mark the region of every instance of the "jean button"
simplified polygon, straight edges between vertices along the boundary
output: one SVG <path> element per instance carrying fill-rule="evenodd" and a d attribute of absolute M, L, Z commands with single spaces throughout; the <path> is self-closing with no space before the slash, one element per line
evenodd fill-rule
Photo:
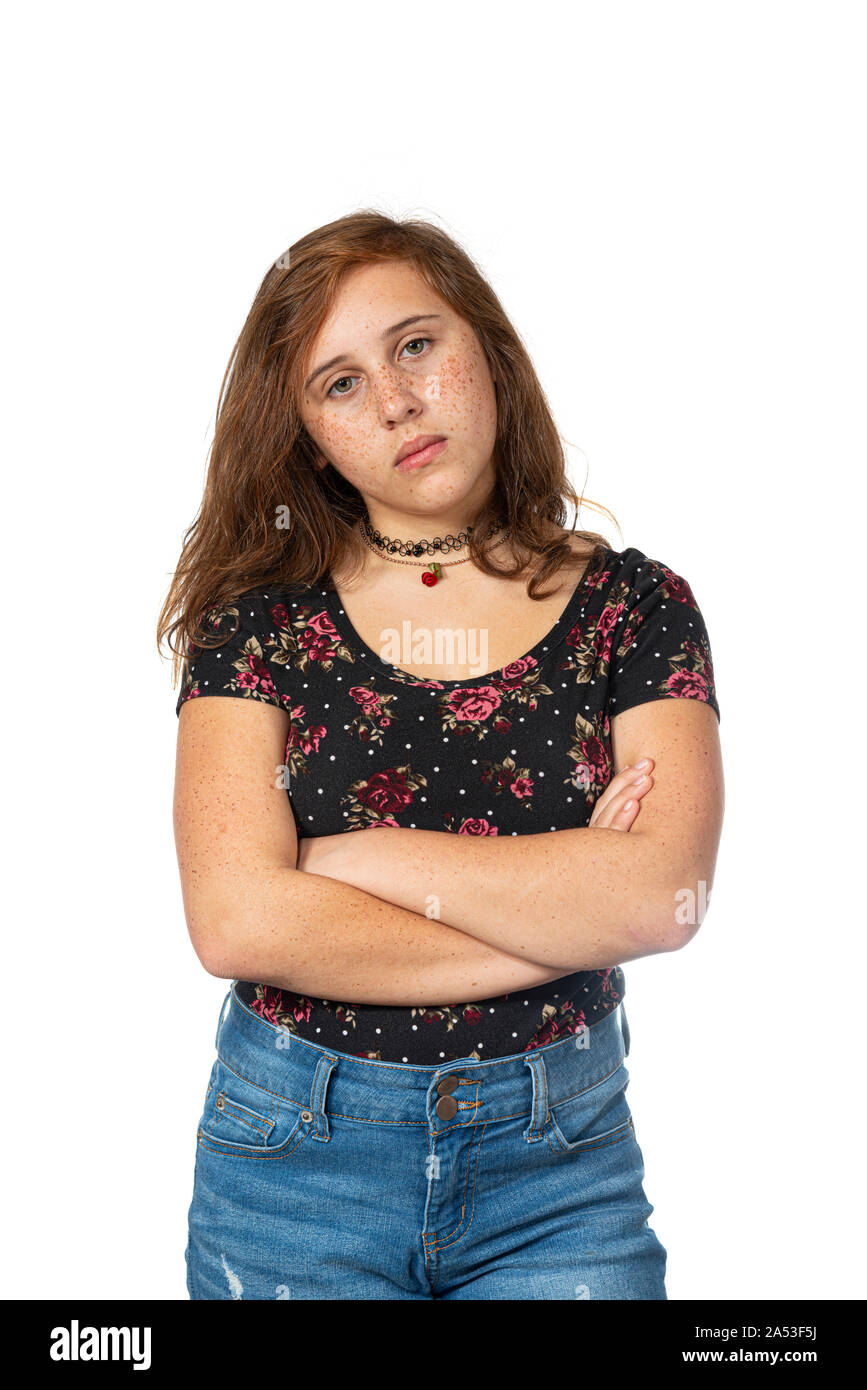
<path fill-rule="evenodd" d="M 458 1110 L 458 1104 L 452 1095 L 445 1095 L 437 1101 L 435 1109 L 437 1114 L 441 1119 L 448 1120 L 454 1117 Z"/>
<path fill-rule="evenodd" d="M 459 1083 L 455 1076 L 451 1075 L 442 1079 L 437 1086 L 437 1092 L 439 1096 L 446 1096 L 451 1094 L 456 1090 Z"/>

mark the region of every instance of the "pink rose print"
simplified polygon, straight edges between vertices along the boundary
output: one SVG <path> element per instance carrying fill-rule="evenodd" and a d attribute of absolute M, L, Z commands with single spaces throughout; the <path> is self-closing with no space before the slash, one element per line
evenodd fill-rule
<path fill-rule="evenodd" d="M 532 779 L 521 777 L 513 780 L 510 786 L 512 793 L 519 799 L 532 796 Z"/>
<path fill-rule="evenodd" d="M 299 647 L 304 651 L 311 661 L 320 661 L 328 659 L 333 655 L 333 648 L 339 640 L 339 634 L 325 610 L 307 620 L 306 625 L 298 640 Z"/>
<path fill-rule="evenodd" d="M 455 690 L 445 702 L 457 720 L 483 720 L 502 703 L 500 696 L 493 686 L 471 688 Z"/>
<path fill-rule="evenodd" d="M 260 1000 L 255 1001 L 254 1007 L 261 1016 L 269 1022 L 276 1025 L 277 1021 L 276 1013 L 278 1005 L 282 1005 L 282 991 L 268 986 L 263 986 L 264 997 Z"/>
<path fill-rule="evenodd" d="M 324 609 L 320 613 L 315 615 L 307 620 L 307 629 L 312 629 L 316 634 L 329 637 L 332 641 L 340 637 L 328 614 Z"/>
<path fill-rule="evenodd" d="M 407 785 L 402 774 L 394 769 L 388 769 L 372 775 L 358 792 L 358 800 L 363 804 L 379 812 L 389 813 L 402 810 L 412 801 L 413 792 Z"/>
<path fill-rule="evenodd" d="M 580 741 L 579 746 L 580 751 L 572 777 L 573 783 L 578 788 L 585 790 L 604 788 L 608 781 L 609 761 L 607 749 L 599 738 L 594 736 Z"/>
<path fill-rule="evenodd" d="M 695 600 L 691 589 L 687 581 L 664 566 L 660 566 L 664 576 L 663 583 L 667 594 L 673 599 L 679 602 L 688 604 L 695 607 Z"/>
<path fill-rule="evenodd" d="M 265 985 L 259 986 L 260 996 L 252 1004 L 252 1008 L 269 1022 L 276 1026 L 286 1026 L 287 1011 L 286 1006 L 287 1001 L 281 989 Z M 312 1001 L 304 996 L 295 995 L 291 996 L 290 1013 L 295 1022 L 308 1022 L 312 1009 Z"/>
<path fill-rule="evenodd" d="M 497 827 L 492 827 L 486 819 L 480 818 L 478 819 L 469 819 L 464 821 L 457 832 L 459 834 L 482 835 L 497 835 L 498 831 Z"/>
<path fill-rule="evenodd" d="M 685 670 L 681 670 L 673 674 L 665 683 L 667 689 L 674 696 L 689 698 L 694 698 L 704 701 L 708 701 L 708 684 L 704 676 L 697 672 Z"/>
<path fill-rule="evenodd" d="M 246 657 L 248 669 L 239 671 L 235 681 L 239 689 L 257 689 L 262 693 L 269 696 L 277 694 L 267 666 L 260 657 L 251 654 Z"/>
<path fill-rule="evenodd" d="M 307 754 L 313 751 L 318 752 L 320 740 L 324 737 L 327 731 L 326 726 L 312 725 L 306 735 L 293 726 L 290 730 L 287 747 L 297 747 Z"/>
<path fill-rule="evenodd" d="M 609 605 L 603 608 L 593 635 L 593 651 L 597 658 L 610 664 L 613 641 L 617 624 L 627 605 L 622 601 L 614 605 Z"/>
<path fill-rule="evenodd" d="M 302 1022 L 306 1023 L 309 1019 L 312 1007 L 311 1001 L 307 998 L 300 995 L 295 995 L 295 1003 L 292 1009 L 292 1013 L 296 1022 Z"/>
<path fill-rule="evenodd" d="M 318 636 L 308 628 L 299 636 L 298 645 L 307 655 L 311 661 L 319 661 L 326 660 L 330 655 L 332 650 L 331 639 L 326 636 Z"/>
<path fill-rule="evenodd" d="M 380 701 L 380 695 L 376 692 L 371 691 L 362 686 L 355 686 L 349 689 L 350 696 L 361 706 L 365 713 L 370 713 L 378 708 Z"/>
<path fill-rule="evenodd" d="M 533 657 L 524 657 L 502 668 L 503 683 L 520 684 L 522 678 L 525 672 L 538 664 Z"/>

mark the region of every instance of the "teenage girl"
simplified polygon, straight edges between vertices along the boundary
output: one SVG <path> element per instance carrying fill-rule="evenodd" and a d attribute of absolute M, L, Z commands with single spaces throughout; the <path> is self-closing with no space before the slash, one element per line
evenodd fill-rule
<path fill-rule="evenodd" d="M 724 805 L 717 704 L 708 632 L 687 580 L 635 547 L 612 549 L 603 535 L 566 528 L 567 505 L 581 502 L 567 481 L 563 448 L 527 352 L 490 286 L 463 250 L 435 226 L 361 211 L 302 237 L 266 273 L 225 375 L 204 497 L 160 619 L 160 638 L 171 634 L 181 678 L 174 816 L 185 917 L 201 966 L 229 984 L 200 1120 L 186 1251 L 191 1299 L 665 1299 L 666 1251 L 650 1225 L 642 1156 L 628 1105 L 623 962 L 684 947 L 697 931 L 712 884 Z"/>

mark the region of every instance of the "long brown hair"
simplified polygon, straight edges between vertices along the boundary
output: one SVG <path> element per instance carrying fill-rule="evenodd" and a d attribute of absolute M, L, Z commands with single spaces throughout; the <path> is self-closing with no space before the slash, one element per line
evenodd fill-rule
<path fill-rule="evenodd" d="M 470 561 L 487 574 L 514 574 L 527 568 L 527 551 L 542 558 L 528 585 L 529 598 L 543 598 L 543 583 L 575 558 L 566 536 L 550 540 L 551 526 L 564 527 L 568 502 L 577 509 L 584 502 L 568 481 L 563 445 L 527 350 L 479 268 L 459 245 L 436 225 L 417 219 L 398 221 L 375 210 L 358 210 L 306 234 L 267 270 L 236 342 L 222 382 L 204 492 L 198 514 L 185 533 L 180 559 L 157 623 L 157 649 L 166 637 L 173 654 L 173 682 L 192 642 L 203 646 L 200 622 L 205 615 L 263 584 L 320 584 L 332 569 L 363 562 L 364 549 L 352 527 L 366 509 L 361 493 L 329 464 L 316 468 L 317 451 L 299 412 L 306 357 L 334 302 L 343 275 L 356 266 L 389 260 L 405 261 L 476 332 L 496 381 L 497 413 L 494 489 L 471 522 Z M 488 553 L 489 529 L 502 514 L 511 532 L 498 553 L 511 552 L 512 564 L 496 564 Z M 609 541 L 597 532 L 573 532 L 590 546 L 588 565 L 594 565 Z M 616 520 L 611 512 L 590 501 L 586 504 Z"/>

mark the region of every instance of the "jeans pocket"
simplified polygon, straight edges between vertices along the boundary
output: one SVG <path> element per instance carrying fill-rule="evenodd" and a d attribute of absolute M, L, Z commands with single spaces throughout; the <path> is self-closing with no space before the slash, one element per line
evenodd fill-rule
<path fill-rule="evenodd" d="M 275 1158 L 292 1151 L 309 1133 L 312 1114 L 300 1105 L 259 1086 L 231 1069 L 218 1058 L 213 1067 L 197 1136 L 200 1148 L 222 1154 L 256 1158 Z"/>
<path fill-rule="evenodd" d="M 616 1143 L 629 1138 L 634 1132 L 634 1124 L 625 1093 L 629 1078 L 625 1066 L 622 1064 L 607 1077 L 593 1087 L 565 1099 L 550 1108 L 546 1136 L 553 1148 L 563 1152 L 580 1152 Z"/>

